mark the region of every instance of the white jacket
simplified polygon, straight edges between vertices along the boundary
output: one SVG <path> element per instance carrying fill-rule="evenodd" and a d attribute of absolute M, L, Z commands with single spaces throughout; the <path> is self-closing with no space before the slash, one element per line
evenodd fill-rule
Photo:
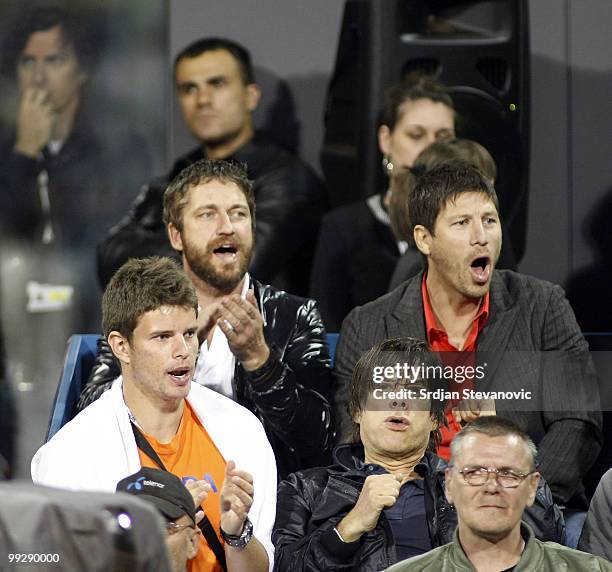
<path fill-rule="evenodd" d="M 66 489 L 114 492 L 118 481 L 140 470 L 140 459 L 122 393 L 122 378 L 118 377 L 110 389 L 63 427 L 37 451 L 32 460 L 31 471 L 33 481 L 38 484 Z M 266 549 L 272 571 L 274 551 L 271 536 L 276 510 L 276 490 L 277 478 L 275 458 L 260 421 L 247 409 L 225 397 L 193 382 L 187 400 L 225 459 L 235 461 L 237 467 L 250 473 L 254 480 L 254 501 L 248 515 L 254 526 L 254 535 Z"/>

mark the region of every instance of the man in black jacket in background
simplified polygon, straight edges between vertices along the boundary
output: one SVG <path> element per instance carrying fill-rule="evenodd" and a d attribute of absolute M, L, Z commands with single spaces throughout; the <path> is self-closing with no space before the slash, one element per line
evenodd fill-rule
<path fill-rule="evenodd" d="M 311 265 L 320 219 L 326 204 L 324 187 L 313 171 L 294 155 L 255 134 L 252 117 L 260 98 L 260 91 L 255 82 L 250 56 L 245 48 L 229 40 L 217 38 L 209 38 L 196 41 L 179 53 L 174 63 L 174 76 L 179 102 L 187 127 L 199 143 L 197 148 L 177 160 L 167 177 L 145 188 L 127 218 L 114 228 L 98 249 L 98 267 L 100 280 L 104 286 L 117 268 L 130 257 L 154 255 L 173 255 L 162 219 L 162 197 L 167 183 L 175 178 L 183 168 L 202 158 L 231 160 L 247 164 L 249 178 L 254 181 L 253 191 L 257 205 L 256 244 L 250 268 L 260 279 L 277 287 L 301 295 L 307 292 Z"/>
<path fill-rule="evenodd" d="M 10 237 L 45 245 L 58 245 L 62 250 L 83 258 L 83 264 L 94 266 L 91 251 L 107 230 L 131 203 L 139 187 L 150 177 L 151 165 L 150 153 L 144 139 L 116 117 L 107 101 L 88 87 L 101 53 L 99 37 L 92 29 L 91 17 L 85 10 L 70 8 L 59 3 L 23 2 L 1 50 L 2 74 L 15 81 L 19 92 L 19 104 L 15 117 L 2 117 L 0 135 L 0 229 Z"/>
<path fill-rule="evenodd" d="M 330 409 L 331 366 L 325 331 L 314 300 L 297 297 L 254 280 L 247 272 L 252 252 L 255 207 L 251 185 L 242 166 L 222 161 L 200 160 L 183 170 L 169 186 L 164 196 L 164 217 L 172 246 L 181 254 L 184 269 L 196 288 L 200 310 L 198 318 L 200 350 L 194 380 L 231 398 L 252 411 L 262 421 L 276 456 L 279 475 L 283 477 L 296 470 L 329 463 L 332 435 Z M 107 350 L 102 350 L 80 403 L 80 408 L 97 398 L 118 374 L 116 363 Z"/>

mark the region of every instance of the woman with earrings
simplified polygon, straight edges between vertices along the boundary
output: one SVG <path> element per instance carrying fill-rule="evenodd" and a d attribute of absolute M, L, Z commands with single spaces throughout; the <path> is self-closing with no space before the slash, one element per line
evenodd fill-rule
<path fill-rule="evenodd" d="M 381 125 L 378 132 L 379 147 L 383 157 L 383 170 L 388 176 L 385 187 L 365 201 L 361 200 L 331 211 L 323 218 L 311 279 L 310 295 L 317 300 L 327 331 L 338 332 L 343 319 L 353 307 L 375 299 L 387 292 L 388 285 L 398 259 L 407 248 L 407 242 L 397 240 L 391 229 L 388 211 L 388 191 L 390 175 L 399 170 L 412 167 L 419 153 L 435 141 L 455 138 L 455 113 L 452 99 L 443 85 L 430 77 L 420 77 L 415 80 L 407 80 L 390 88 L 386 93 Z"/>

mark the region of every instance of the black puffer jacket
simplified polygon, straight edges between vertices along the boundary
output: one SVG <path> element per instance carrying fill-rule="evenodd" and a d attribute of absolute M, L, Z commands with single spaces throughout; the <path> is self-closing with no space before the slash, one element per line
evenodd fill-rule
<path fill-rule="evenodd" d="M 334 452 L 336 464 L 330 467 L 312 469 L 293 474 L 279 485 L 277 499 L 277 515 L 272 538 L 275 548 L 275 570 L 279 572 L 294 572 L 347 571 L 366 572 L 383 570 L 397 561 L 390 525 L 382 512 L 375 530 L 363 535 L 360 540 L 352 543 L 342 543 L 333 529 L 355 505 L 367 476 L 364 470 L 357 468 L 354 458 L 363 459 L 363 447 L 349 444 L 338 446 Z M 425 484 L 425 507 L 431 541 L 434 548 L 450 542 L 457 524 L 457 517 L 454 507 L 447 502 L 444 490 L 446 461 L 427 451 L 422 461 L 429 467 L 423 476 Z M 561 510 L 553 503 L 551 491 L 544 480 L 540 479 L 534 505 L 525 511 L 523 518 L 533 529 L 538 539 L 561 543 L 565 537 L 565 527 Z"/>
<path fill-rule="evenodd" d="M 254 181 L 253 188 L 256 207 L 255 247 L 249 270 L 261 280 L 278 288 L 300 295 L 307 295 L 311 266 L 321 217 L 326 207 L 326 194 L 323 184 L 311 169 L 297 157 L 272 143 L 258 137 L 246 144 L 225 160 L 246 163 L 249 178 Z M 98 249 L 98 273 L 102 286 L 106 285 L 114 273 L 128 258 L 158 255 L 176 257 L 168 241 L 163 219 L 163 196 L 166 186 L 181 170 L 204 157 L 202 147 L 198 148 L 177 160 L 167 177 L 160 179 L 143 189 L 128 216 L 113 229 Z"/>
<path fill-rule="evenodd" d="M 255 296 L 264 322 L 264 336 L 272 354 L 260 369 L 247 373 L 237 361 L 233 381 L 236 400 L 259 417 L 265 428 L 276 457 L 279 476 L 283 478 L 293 471 L 330 463 L 332 435 L 330 404 L 331 366 L 325 330 L 315 300 L 296 297 L 252 279 Z M 77 407 L 79 411 L 100 396 L 120 373 L 119 365 L 105 340 L 101 340 L 97 357 L 88 382 L 83 391 Z"/>

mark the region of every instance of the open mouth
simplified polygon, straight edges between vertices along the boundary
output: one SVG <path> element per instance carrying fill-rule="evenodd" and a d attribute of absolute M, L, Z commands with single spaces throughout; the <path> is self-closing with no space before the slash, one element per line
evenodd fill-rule
<path fill-rule="evenodd" d="M 184 385 L 190 381 L 191 375 L 191 369 L 188 367 L 180 367 L 169 371 L 168 374 L 175 383 L 179 385 Z"/>
<path fill-rule="evenodd" d="M 385 425 L 390 429 L 394 431 L 403 431 L 407 429 L 410 424 L 408 420 L 404 417 L 398 416 L 390 416 L 385 419 Z"/>
<path fill-rule="evenodd" d="M 213 254 L 219 258 L 223 260 L 229 261 L 233 261 L 237 257 L 238 249 L 234 244 L 226 243 L 228 244 L 223 244 L 213 249 Z"/>
<path fill-rule="evenodd" d="M 485 284 L 489 279 L 491 271 L 491 262 L 489 256 L 482 256 L 474 259 L 470 265 L 470 269 L 472 276 L 477 283 L 481 284 Z"/>

